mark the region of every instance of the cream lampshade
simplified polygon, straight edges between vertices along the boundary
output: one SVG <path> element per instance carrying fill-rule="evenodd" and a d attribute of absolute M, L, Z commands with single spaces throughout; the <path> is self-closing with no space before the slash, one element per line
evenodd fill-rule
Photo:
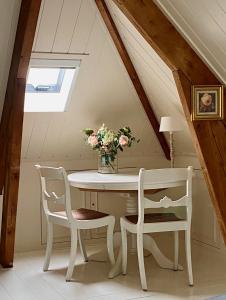
<path fill-rule="evenodd" d="M 173 132 L 177 131 L 181 131 L 182 130 L 179 123 L 172 117 L 170 116 L 163 116 L 165 117 L 161 117 L 160 127 L 159 131 L 162 132 L 169 132 L 170 134 L 170 153 L 171 163 L 171 167 L 174 167 L 174 147 Z"/>
<path fill-rule="evenodd" d="M 159 131 L 162 132 L 172 132 L 179 131 L 181 130 L 180 125 L 173 117 L 167 116 L 163 116 L 165 117 L 161 117 L 160 127 Z"/>

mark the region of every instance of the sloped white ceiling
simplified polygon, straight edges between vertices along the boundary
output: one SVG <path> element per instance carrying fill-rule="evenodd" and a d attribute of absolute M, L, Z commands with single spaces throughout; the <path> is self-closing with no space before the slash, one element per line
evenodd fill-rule
<path fill-rule="evenodd" d="M 175 137 L 177 154 L 181 154 L 185 155 L 194 153 L 194 149 L 192 143 L 190 133 L 188 129 L 183 111 L 172 73 L 170 69 L 167 66 L 144 39 L 130 22 L 112 1 L 113 0 L 107 0 L 106 3 L 117 27 L 137 72 L 144 88 L 147 93 L 151 104 L 159 120 L 161 116 L 168 115 L 173 116 L 181 125 L 181 131 L 176 133 Z"/>
<path fill-rule="evenodd" d="M 60 53 L 65 57 L 72 54 L 82 60 L 81 66 L 70 103 L 66 112 L 60 113 L 25 113 L 22 149 L 22 159 L 28 161 L 49 161 L 96 158 L 96 154 L 85 144 L 82 129 L 86 127 L 96 127 L 101 126 L 103 122 L 114 129 L 127 125 L 131 127 L 135 135 L 141 139 L 140 144 L 126 150 L 125 156 L 149 156 L 153 154 L 164 156 L 143 109 L 111 39 L 103 23 L 95 4 L 94 0 L 43 0 L 39 18 L 33 50 L 33 55 L 38 52 L 55 53 Z M 157 94 L 160 96 L 159 87 Z"/>
<path fill-rule="evenodd" d="M 136 136 L 142 139 L 139 144 L 126 151 L 125 156 L 148 156 L 157 155 L 164 156 L 160 146 L 152 129 L 115 47 L 96 7 L 94 0 L 43 0 L 39 17 L 33 49 L 33 53 L 59 53 L 64 56 L 72 55 L 82 60 L 81 67 L 69 107 L 67 112 L 61 113 L 25 113 L 23 137 L 22 156 L 23 160 L 34 161 L 39 160 L 43 161 L 58 160 L 87 159 L 96 158 L 96 154 L 84 144 L 82 131 L 83 127 L 99 127 L 103 122 L 115 129 L 128 124 L 132 128 Z M 176 118 L 181 124 L 182 131 L 177 133 L 175 137 L 176 143 L 176 153 L 180 155 L 195 154 L 191 139 L 171 71 L 146 42 L 111 0 L 106 0 L 107 4 L 126 47 L 133 62 L 152 106 L 159 120 L 161 116 L 170 115 Z"/>
<path fill-rule="evenodd" d="M 221 80 L 226 85 L 226 0 L 154 0 L 155 2 L 188 41 L 194 49 L 210 67 Z"/>

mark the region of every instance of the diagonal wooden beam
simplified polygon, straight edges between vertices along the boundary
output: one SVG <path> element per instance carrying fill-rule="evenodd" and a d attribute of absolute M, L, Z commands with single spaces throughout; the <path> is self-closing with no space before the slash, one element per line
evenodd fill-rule
<path fill-rule="evenodd" d="M 186 41 L 177 31 L 161 11 L 152 0 L 113 0 L 120 9 L 127 17 L 135 27 L 167 65 L 172 70 L 186 118 L 188 123 L 199 160 L 201 164 L 211 197 L 217 216 L 225 242 L 226 242 L 226 157 L 226 113 L 223 121 L 191 121 L 191 86 L 201 84 L 209 85 L 214 84 L 222 84 L 209 68 L 200 58 Z M 224 97 L 226 100 L 226 91 L 224 91 Z"/>
<path fill-rule="evenodd" d="M 14 46 L 5 99 L 0 126 L 0 155 L 0 191 L 4 188 L 3 205 L 2 225 L 1 230 L 0 253 L 0 262 L 3 267 L 12 267 L 13 263 L 15 235 L 16 219 L 18 195 L 20 166 L 20 159 L 22 135 L 24 108 L 24 97 L 25 93 L 26 77 L 35 33 L 41 0 L 22 0 L 21 5 L 20 12 Z"/>
<path fill-rule="evenodd" d="M 191 82 L 196 82 L 202 84 L 208 83 L 216 84 L 219 82 L 212 72 L 208 68 L 185 40 L 156 5 L 153 0 L 112 0 L 126 16 L 145 39 L 162 59 L 167 64 L 171 70 L 177 70 L 180 66 L 180 68 Z"/>
<path fill-rule="evenodd" d="M 161 146 L 166 158 L 169 160 L 170 158 L 170 153 L 168 144 L 163 133 L 159 132 L 159 123 L 151 106 L 149 100 L 141 83 L 137 73 L 135 69 L 127 51 L 121 38 L 116 26 L 104 1 L 105 0 L 95 0 L 97 6 L 109 32 L 121 58 L 137 93 L 141 103 L 151 124 Z"/>

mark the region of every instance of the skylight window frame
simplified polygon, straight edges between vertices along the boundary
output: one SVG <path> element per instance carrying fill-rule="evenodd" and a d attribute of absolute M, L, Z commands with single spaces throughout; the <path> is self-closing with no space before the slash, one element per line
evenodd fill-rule
<path fill-rule="evenodd" d="M 52 85 L 51 83 L 52 90 L 44 90 L 39 88 L 39 90 L 37 85 L 36 89 L 31 83 L 30 85 L 35 89 L 30 89 L 31 87 L 26 84 L 26 93 L 58 93 L 62 90 L 61 89 L 65 74 L 65 68 L 61 68 L 58 74 L 58 76 L 56 84 Z M 31 68 L 33 69 L 37 68 L 32 66 Z M 50 69 L 49 66 L 48 69 Z M 39 68 L 40 70 L 40 67 Z"/>
<path fill-rule="evenodd" d="M 67 69 L 74 69 L 74 74 L 71 83 L 67 98 L 64 104 L 64 109 L 60 110 L 56 109 L 55 111 L 53 108 L 50 110 L 45 110 L 40 108 L 40 110 L 35 109 L 33 110 L 26 110 L 25 106 L 24 108 L 24 113 L 33 112 L 31 113 L 38 112 L 66 112 L 68 111 L 68 107 L 70 103 L 72 97 L 72 93 L 74 89 L 75 84 L 80 67 L 81 61 L 81 59 L 71 58 L 67 59 L 55 58 L 45 58 L 39 57 L 41 58 L 31 58 L 30 60 L 29 69 L 30 71 L 30 68 L 48 68 L 48 69 L 52 68 Z M 36 94 L 40 93 L 41 95 L 42 91 L 37 91 Z M 26 92 L 25 90 L 25 94 L 28 93 L 34 93 L 29 91 Z M 48 94 L 48 92 L 45 93 Z"/>

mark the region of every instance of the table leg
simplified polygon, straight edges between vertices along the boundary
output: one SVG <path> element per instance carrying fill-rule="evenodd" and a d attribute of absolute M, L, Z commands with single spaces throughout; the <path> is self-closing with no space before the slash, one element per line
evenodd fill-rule
<path fill-rule="evenodd" d="M 114 235 L 114 246 L 117 248 L 119 245 L 119 250 L 115 265 L 112 268 L 109 273 L 108 278 L 113 278 L 121 274 L 122 272 L 122 258 L 121 239 L 121 233 L 119 232 L 115 232 Z M 138 209 L 137 206 L 137 198 L 132 195 L 128 193 L 124 193 L 120 195 L 126 199 L 126 213 L 129 214 L 137 214 Z M 128 246 L 128 249 L 129 253 L 134 254 L 137 252 L 136 249 L 136 236 L 133 234 L 131 234 L 131 243 L 129 248 Z"/>
<path fill-rule="evenodd" d="M 113 278 L 121 274 L 122 272 L 122 256 L 121 239 L 121 232 L 115 232 L 114 235 L 114 245 L 115 247 L 119 247 L 119 250 L 115 265 L 112 267 L 109 273 L 108 278 Z"/>
<path fill-rule="evenodd" d="M 126 211 L 127 215 L 134 215 L 138 213 L 138 205 L 137 196 L 133 194 L 131 194 L 127 193 L 129 194 L 125 194 L 122 196 L 126 197 Z M 130 242 L 131 242 L 128 248 L 129 253 L 132 254 L 136 254 L 137 252 L 136 235 L 131 233 L 130 236 Z M 128 240 L 129 242 L 129 239 Z"/>
<path fill-rule="evenodd" d="M 160 250 L 155 241 L 150 235 L 146 234 L 144 234 L 144 249 L 150 251 L 156 261 L 161 268 L 172 269 L 174 270 L 174 263 L 163 254 Z M 183 267 L 180 265 L 178 265 L 178 270 L 183 270 Z"/>

